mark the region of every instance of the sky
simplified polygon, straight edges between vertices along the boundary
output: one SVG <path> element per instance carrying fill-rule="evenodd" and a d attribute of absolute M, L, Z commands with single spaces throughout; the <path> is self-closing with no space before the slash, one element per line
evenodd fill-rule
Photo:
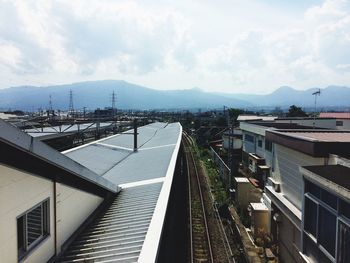
<path fill-rule="evenodd" d="M 350 0 L 216 0 L 162 0 L 121 1 L 101 0 L 64 0 L 56 1 L 40 0 L 10 1 L 0 0 L 0 88 L 22 85 L 34 85 L 43 86 L 93 80 L 118 79 L 160 90 L 199 88 L 203 90 L 230 93 L 250 93 L 265 94 L 285 85 L 300 89 L 333 85 L 343 85 L 350 86 Z"/>

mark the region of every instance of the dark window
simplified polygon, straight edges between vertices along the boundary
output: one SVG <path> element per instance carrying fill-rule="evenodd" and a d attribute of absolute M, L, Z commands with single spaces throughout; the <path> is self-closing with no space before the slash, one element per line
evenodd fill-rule
<path fill-rule="evenodd" d="M 305 220 L 304 227 L 307 232 L 312 235 L 316 238 L 317 236 L 317 212 L 318 214 L 317 208 L 317 204 L 313 202 L 313 201 L 306 197 L 305 200 Z"/>
<path fill-rule="evenodd" d="M 343 121 L 336 121 L 336 126 L 343 126 Z"/>
<path fill-rule="evenodd" d="M 272 142 L 268 140 L 265 140 L 265 150 L 270 151 L 268 152 L 272 152 Z"/>
<path fill-rule="evenodd" d="M 342 263 L 346 263 L 350 262 L 350 229 L 347 225 L 340 221 L 339 220 L 338 227 L 339 225 L 338 240 L 338 248 L 337 246 L 338 254 L 338 258 L 337 262 Z"/>
<path fill-rule="evenodd" d="M 262 148 L 262 140 L 258 140 L 258 147 Z"/>
<path fill-rule="evenodd" d="M 349 219 L 350 219 L 350 204 L 344 201 L 345 200 L 340 200 L 340 212 L 341 214 Z"/>
<path fill-rule="evenodd" d="M 319 238 L 318 238 L 320 245 L 321 245 L 334 257 L 335 257 L 335 253 L 336 233 L 336 216 L 326 209 L 321 206 L 319 208 Z"/>
<path fill-rule="evenodd" d="M 17 219 L 17 233 L 18 251 L 19 259 L 23 258 L 28 252 L 49 234 L 49 200 L 47 200 L 29 210 Z"/>
<path fill-rule="evenodd" d="M 337 197 L 334 195 L 323 189 L 321 189 L 321 200 L 336 210 L 337 208 Z"/>
<path fill-rule="evenodd" d="M 320 193 L 321 189 L 316 185 L 308 181 L 305 181 L 306 184 L 305 185 L 306 187 L 305 192 L 311 193 L 314 196 L 318 198 L 320 198 Z"/>
<path fill-rule="evenodd" d="M 254 136 L 253 136 L 249 134 L 245 134 L 245 141 L 248 141 L 254 143 Z"/>

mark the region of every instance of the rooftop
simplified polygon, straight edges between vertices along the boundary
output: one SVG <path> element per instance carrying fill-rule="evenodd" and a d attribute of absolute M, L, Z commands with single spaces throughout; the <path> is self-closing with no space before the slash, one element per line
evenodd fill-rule
<path fill-rule="evenodd" d="M 350 119 L 350 112 L 321 112 L 320 115 L 320 117 L 325 118 L 329 118 L 346 119 Z"/>
<path fill-rule="evenodd" d="M 157 256 L 167 208 L 177 157 L 181 142 L 182 128 L 179 123 L 154 123 L 149 125 L 138 128 L 138 151 L 134 152 L 134 139 L 131 131 L 124 132 L 63 152 L 66 156 L 90 169 L 100 176 L 117 185 L 122 189 L 107 212 L 85 230 L 83 234 L 74 241 L 60 260 L 67 261 L 75 259 L 83 261 L 95 260 L 128 260 L 132 262 L 155 262 Z M 104 223 L 104 217 L 110 217 L 112 214 L 114 218 L 111 223 L 114 227 Z M 123 248 L 126 238 L 128 246 Z M 92 245 L 90 239 L 95 239 Z M 82 248 L 86 253 L 81 253 Z M 106 248 L 106 241 L 109 246 Z"/>
<path fill-rule="evenodd" d="M 313 129 L 309 130 L 266 130 L 266 139 L 278 144 L 285 146 L 294 150 L 302 152 L 315 157 L 326 157 L 330 154 L 335 154 L 343 156 L 348 156 L 350 153 L 350 131 L 344 130 L 328 130 Z"/>
<path fill-rule="evenodd" d="M 299 138 L 305 140 L 321 142 L 350 142 L 350 131 L 326 131 L 310 130 L 306 130 L 304 131 L 282 131 L 283 133 L 292 137 Z"/>
<path fill-rule="evenodd" d="M 323 178 L 340 186 L 349 190 L 350 190 L 350 168 L 340 165 L 322 165 L 320 166 L 304 166 L 303 168 Z"/>

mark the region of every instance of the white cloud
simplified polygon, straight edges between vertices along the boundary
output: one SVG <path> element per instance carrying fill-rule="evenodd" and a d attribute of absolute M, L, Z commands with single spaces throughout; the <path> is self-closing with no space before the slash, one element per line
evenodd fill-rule
<path fill-rule="evenodd" d="M 327 0 L 315 6 L 301 7 L 291 12 L 290 5 L 284 8 L 255 0 L 243 1 L 224 1 L 219 3 L 208 1 L 169 1 L 159 2 L 154 0 L 140 1 L 77 0 L 49 1 L 0 1 L 0 47 L 1 87 L 22 84 L 58 83 L 92 79 L 117 78 L 161 89 L 199 87 L 209 90 L 216 90 L 228 92 L 252 92 L 265 93 L 283 85 L 290 85 L 300 88 L 338 84 L 349 85 L 350 77 L 350 3 L 346 0 Z"/>

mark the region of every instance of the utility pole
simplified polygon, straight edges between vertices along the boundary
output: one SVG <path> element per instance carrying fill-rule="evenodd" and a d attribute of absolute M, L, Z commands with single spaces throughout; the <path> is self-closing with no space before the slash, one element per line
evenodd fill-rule
<path fill-rule="evenodd" d="M 70 114 L 73 118 L 74 117 L 74 113 L 73 98 L 73 94 L 72 90 L 70 90 L 69 95 L 69 112 L 68 110 L 69 116 Z"/>
<path fill-rule="evenodd" d="M 311 94 L 315 97 L 314 107 L 315 105 L 314 113 L 314 117 L 313 128 L 315 128 L 316 117 L 317 101 L 317 96 L 320 96 L 321 92 L 320 88 L 319 90 Z"/>

